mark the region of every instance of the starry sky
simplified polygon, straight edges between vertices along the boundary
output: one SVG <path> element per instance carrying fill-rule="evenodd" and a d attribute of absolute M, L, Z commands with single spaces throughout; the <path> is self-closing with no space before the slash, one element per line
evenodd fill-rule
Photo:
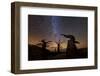
<path fill-rule="evenodd" d="M 86 17 L 79 17 L 63 16 L 54 16 L 50 15 L 52 16 L 40 15 L 28 15 L 28 42 L 29 44 L 33 44 L 34 45 L 38 43 L 43 39 L 47 40 L 48 41 L 58 42 L 60 39 L 62 43 L 62 47 L 65 48 L 67 47 L 67 39 L 60 35 L 60 34 L 73 35 L 75 36 L 76 40 L 80 42 L 80 44 L 77 44 L 77 47 L 80 48 L 87 48 L 88 43 L 86 42 L 88 42 L 87 39 L 88 36 L 87 35 L 88 29 L 87 31 L 88 27 L 88 23 L 87 25 L 88 18 Z M 51 47 L 56 47 L 56 45 L 57 44 L 53 43 L 52 42 Z"/>

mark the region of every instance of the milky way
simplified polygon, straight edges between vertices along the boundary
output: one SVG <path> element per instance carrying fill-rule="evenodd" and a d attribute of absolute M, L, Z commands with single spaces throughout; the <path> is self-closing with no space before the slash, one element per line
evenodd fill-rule
<path fill-rule="evenodd" d="M 59 27 L 62 26 L 60 24 L 61 20 L 60 22 L 60 17 L 54 16 L 51 17 L 51 22 L 53 23 L 51 23 L 53 31 L 55 37 L 57 42 L 60 40 L 60 31 Z"/>

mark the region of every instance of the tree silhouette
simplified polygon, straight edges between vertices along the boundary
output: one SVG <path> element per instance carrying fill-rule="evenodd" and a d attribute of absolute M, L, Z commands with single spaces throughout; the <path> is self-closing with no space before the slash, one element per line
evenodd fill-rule
<path fill-rule="evenodd" d="M 42 59 L 47 59 L 48 55 L 49 55 L 49 51 L 47 49 L 49 42 L 53 42 L 51 41 L 47 41 L 44 39 L 40 41 L 41 42 L 36 45 L 41 45 L 42 47 Z"/>
<path fill-rule="evenodd" d="M 77 42 L 74 36 L 72 35 L 70 35 L 60 34 L 66 38 L 69 38 L 66 50 L 66 54 L 73 55 L 77 54 L 77 49 L 78 49 L 76 45 L 76 43 L 79 44 L 78 40 Z"/>
<path fill-rule="evenodd" d="M 61 43 L 62 43 L 60 39 L 58 42 L 54 42 L 57 44 L 57 52 L 60 53 Z"/>

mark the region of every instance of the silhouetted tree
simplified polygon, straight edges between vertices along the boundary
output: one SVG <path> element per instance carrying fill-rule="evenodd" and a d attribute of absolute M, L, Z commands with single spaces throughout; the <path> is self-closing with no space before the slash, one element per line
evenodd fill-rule
<path fill-rule="evenodd" d="M 36 45 L 41 45 L 42 47 L 42 59 L 47 59 L 48 55 L 49 55 L 49 51 L 47 49 L 49 42 L 53 42 L 51 41 L 47 41 L 44 39 L 40 41 L 42 42 Z"/>
<path fill-rule="evenodd" d="M 57 51 L 59 54 L 60 51 L 61 43 L 60 39 L 58 42 L 54 42 L 57 44 Z"/>
<path fill-rule="evenodd" d="M 70 55 L 74 55 L 77 54 L 77 49 L 78 51 L 76 44 L 76 43 L 79 44 L 78 40 L 77 42 L 74 36 L 72 35 L 70 35 L 60 34 L 66 38 L 69 38 L 66 50 L 66 54 Z"/>

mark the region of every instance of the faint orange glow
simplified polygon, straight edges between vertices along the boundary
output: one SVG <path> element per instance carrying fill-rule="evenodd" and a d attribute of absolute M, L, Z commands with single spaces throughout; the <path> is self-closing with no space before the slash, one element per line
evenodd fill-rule
<path fill-rule="evenodd" d="M 41 42 L 41 38 L 34 36 L 36 37 L 30 36 L 28 39 L 28 44 L 36 45 L 37 44 Z M 51 42 L 47 48 L 48 49 L 51 51 L 57 51 L 57 42 L 56 44 L 54 40 L 51 40 L 54 42 Z M 78 40 L 80 41 L 80 44 L 76 44 L 77 48 L 87 48 L 88 46 L 86 45 L 88 45 L 86 41 L 82 40 Z M 60 49 L 63 50 L 67 48 L 67 40 L 64 41 L 64 42 L 60 44 Z"/>

